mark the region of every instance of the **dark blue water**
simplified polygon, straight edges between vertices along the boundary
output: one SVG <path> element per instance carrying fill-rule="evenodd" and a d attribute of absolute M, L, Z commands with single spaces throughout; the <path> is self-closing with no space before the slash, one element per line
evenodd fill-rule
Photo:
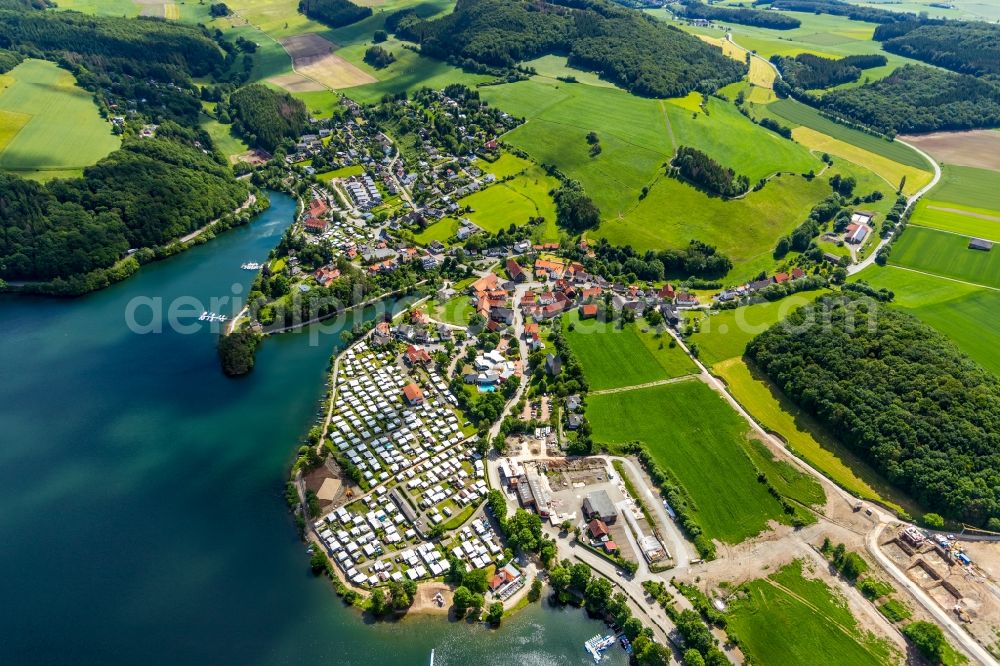
<path fill-rule="evenodd" d="M 191 325 L 202 308 L 231 311 L 232 306 L 210 301 L 245 291 L 254 274 L 238 268 L 242 262 L 263 259 L 292 219 L 295 204 L 286 196 L 272 193 L 272 207 L 255 222 L 169 260 L 147 266 L 129 281 L 81 299 L 64 301 L 7 296 L 0 298 L 0 663 L 212 662 L 234 663 L 424 664 L 433 646 L 439 664 L 587 664 L 581 643 L 603 628 L 577 612 L 528 608 L 496 631 L 431 618 L 409 618 L 393 624 L 368 625 L 358 612 L 344 608 L 326 583 L 312 577 L 281 494 L 297 442 L 315 419 L 330 355 L 340 343 L 339 329 L 274 337 L 264 342 L 251 376 L 230 381 L 219 372 L 215 349 L 216 333 L 203 324 L 194 332 L 135 333 L 125 322 L 131 304 L 141 325 L 150 322 L 150 312 L 184 300 L 182 323 Z"/>

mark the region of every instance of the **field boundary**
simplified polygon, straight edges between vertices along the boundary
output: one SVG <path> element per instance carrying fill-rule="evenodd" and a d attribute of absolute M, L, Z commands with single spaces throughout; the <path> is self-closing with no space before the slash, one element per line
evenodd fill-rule
<path fill-rule="evenodd" d="M 949 281 L 974 287 L 1000 292 L 1000 288 L 967 281 L 917 269 L 901 266 L 897 264 L 887 264 L 888 267 L 911 272 L 935 278 Z M 928 227 L 922 227 L 936 231 L 941 231 Z M 955 233 L 953 232 L 943 232 L 946 233 Z M 955 234 L 961 236 L 963 234 Z"/>
<path fill-rule="evenodd" d="M 691 374 L 634 385 L 622 387 L 617 387 L 593 391 L 589 391 L 588 395 L 593 396 L 606 395 L 648 388 L 687 381 L 691 381 L 696 380 L 699 376 L 698 372 Z"/>

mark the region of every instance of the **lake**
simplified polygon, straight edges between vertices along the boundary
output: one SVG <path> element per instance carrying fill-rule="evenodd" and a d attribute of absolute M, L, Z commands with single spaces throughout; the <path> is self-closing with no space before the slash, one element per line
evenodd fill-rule
<path fill-rule="evenodd" d="M 147 265 L 134 278 L 76 301 L 0 296 L 0 597 L 3 601 L 0 663 L 212 662 L 229 663 L 426 664 L 434 647 L 438 666 L 466 664 L 530 665 L 589 664 L 582 642 L 605 628 L 577 610 L 547 609 L 536 603 L 495 630 L 433 618 L 410 617 L 395 623 L 368 624 L 358 612 L 344 607 L 325 580 L 314 578 L 281 494 L 297 443 L 315 419 L 331 353 L 340 345 L 339 328 L 271 337 L 261 347 L 254 372 L 236 381 L 222 376 L 215 351 L 216 332 L 196 319 L 202 308 L 232 314 L 232 305 L 210 301 L 245 292 L 255 274 L 240 269 L 241 262 L 262 261 L 294 217 L 294 201 L 272 192 L 272 206 L 251 224 L 165 261 Z M 147 332 L 155 310 L 167 316 L 173 303 L 188 331 Z M 604 663 L 625 664 L 624 653 L 615 647 Z"/>

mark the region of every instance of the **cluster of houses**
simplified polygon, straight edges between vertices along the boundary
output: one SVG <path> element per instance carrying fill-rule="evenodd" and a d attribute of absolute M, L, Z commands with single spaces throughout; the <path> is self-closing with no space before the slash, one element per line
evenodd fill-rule
<path fill-rule="evenodd" d="M 343 185 L 350 195 L 357 207 L 362 210 L 367 210 L 381 203 L 382 197 L 372 177 L 368 173 L 358 176 L 353 176 L 343 181 Z"/>
<path fill-rule="evenodd" d="M 748 282 L 744 284 L 726 289 L 715 296 L 715 299 L 720 302 L 734 301 L 750 296 L 771 286 L 777 284 L 781 284 L 806 277 L 806 273 L 801 268 L 795 267 L 788 272 L 778 272 L 771 276 Z"/>

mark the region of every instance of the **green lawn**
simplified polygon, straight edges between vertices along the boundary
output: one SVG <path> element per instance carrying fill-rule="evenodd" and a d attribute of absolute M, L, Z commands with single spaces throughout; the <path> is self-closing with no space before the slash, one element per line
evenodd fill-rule
<path fill-rule="evenodd" d="M 779 237 L 788 234 L 807 217 L 811 208 L 830 191 L 825 179 L 818 178 L 808 181 L 798 176 L 783 176 L 771 180 L 766 187 L 739 200 L 728 200 L 709 196 L 694 187 L 672 178 L 662 178 L 651 188 L 647 197 L 622 217 L 605 221 L 595 230 L 588 233 L 591 238 L 605 237 L 613 244 L 623 245 L 627 244 L 640 251 L 670 247 L 683 247 L 693 238 L 713 245 L 733 260 L 734 270 L 726 278 L 734 281 L 747 279 L 773 265 L 772 253 Z"/>
<path fill-rule="evenodd" d="M 365 172 L 365 167 L 359 164 L 357 165 L 352 165 L 317 174 L 317 179 L 323 182 L 328 182 L 334 178 L 347 178 L 351 176 L 359 175 Z"/>
<path fill-rule="evenodd" d="M 927 196 L 936 201 L 957 203 L 976 208 L 995 210 L 1000 210 L 1000 172 L 964 166 L 943 165 L 941 180 Z"/>
<path fill-rule="evenodd" d="M 464 198 L 459 202 L 464 206 L 469 206 L 474 210 L 467 214 L 468 218 L 484 230 L 495 233 L 512 225 L 523 226 L 532 217 L 545 217 L 547 236 L 555 236 L 554 240 L 558 240 L 558 232 L 555 226 L 556 211 L 554 202 L 549 194 L 550 190 L 559 186 L 559 181 L 543 172 L 540 167 L 531 166 L 523 173 L 508 181 L 498 182 Z"/>
<path fill-rule="evenodd" d="M 878 288 L 887 288 L 895 293 L 893 307 L 898 307 L 917 317 L 955 342 L 961 350 L 983 366 L 1000 376 L 1000 356 L 995 352 L 1000 346 L 1000 333 L 995 325 L 996 313 L 1000 311 L 1000 291 L 962 284 L 896 268 L 890 265 L 886 267 L 873 266 L 859 274 L 856 279 L 864 280 Z"/>
<path fill-rule="evenodd" d="M 764 108 L 784 123 L 807 127 L 831 137 L 905 165 L 924 170 L 930 170 L 930 166 L 923 157 L 908 147 L 896 141 L 890 142 L 886 140 L 839 124 L 822 116 L 816 109 L 791 99 L 780 99 L 769 104 Z"/>
<path fill-rule="evenodd" d="M 638 326 L 645 326 L 644 322 L 619 328 L 617 324 L 601 322 L 594 319 L 580 321 L 578 310 L 561 317 L 563 330 L 567 341 L 582 366 L 591 391 L 635 385 L 696 373 L 697 368 L 687 355 L 678 347 L 670 348 L 669 343 L 671 339 L 666 333 L 658 337 L 652 332 L 642 332 Z M 571 323 L 574 330 L 568 330 Z"/>
<path fill-rule="evenodd" d="M 749 341 L 803 305 L 810 303 L 827 291 L 816 290 L 797 293 L 777 301 L 760 303 L 729 310 L 723 310 L 711 315 L 700 311 L 692 312 L 687 316 L 699 318 L 700 322 L 700 330 L 690 336 L 688 342 L 697 345 L 701 361 L 711 367 L 724 360 L 742 356 Z"/>
<path fill-rule="evenodd" d="M 138 16 L 140 8 L 137 2 L 133 0 L 61 0 L 58 4 L 58 9 L 78 11 L 82 13 L 102 16 L 133 17 Z"/>
<path fill-rule="evenodd" d="M 459 221 L 455 218 L 451 217 L 446 217 L 438 221 L 433 223 L 418 233 L 413 235 L 414 241 L 422 245 L 427 245 L 436 240 L 446 245 L 448 240 L 455 236 L 460 225 Z"/>
<path fill-rule="evenodd" d="M 910 227 L 894 242 L 890 257 L 890 263 L 938 275 L 996 288 L 1000 288 L 1000 247 L 988 252 L 968 249 L 969 238 L 963 236 L 926 228 Z"/>
<path fill-rule="evenodd" d="M 121 141 L 111 132 L 111 124 L 100 117 L 90 94 L 77 86 L 73 75 L 49 61 L 28 59 L 4 75 L 12 83 L 0 92 L 0 169 L 17 172 L 25 177 L 48 178 L 56 175 L 79 174 L 83 167 L 89 166 L 119 147 Z"/>
<path fill-rule="evenodd" d="M 494 162 L 481 161 L 476 163 L 484 172 L 493 174 L 497 179 L 501 179 L 522 173 L 533 164 L 530 161 L 512 154 L 504 152 Z"/>
<path fill-rule="evenodd" d="M 766 578 L 754 580 L 742 585 L 727 614 L 729 629 L 739 637 L 741 648 L 754 663 L 810 666 L 833 661 L 842 666 L 898 664 L 901 659 L 887 640 L 878 638 L 860 626 L 843 599 L 822 581 L 804 577 L 801 561 L 796 560 Z"/>
<path fill-rule="evenodd" d="M 910 220 L 911 224 L 952 232 L 959 234 L 1000 242 L 1000 210 L 978 209 L 953 203 L 922 198 L 916 206 Z"/>
<path fill-rule="evenodd" d="M 201 126 L 209 134 L 218 150 L 227 157 L 244 153 L 249 150 L 247 144 L 239 137 L 232 133 L 232 125 L 223 125 L 213 118 L 203 118 Z"/>
<path fill-rule="evenodd" d="M 658 464 L 673 477 L 690 499 L 694 509 L 692 513 L 708 538 L 735 543 L 765 531 L 769 520 L 787 521 L 779 503 L 756 478 L 756 471 L 746 450 L 748 426 L 722 398 L 701 381 L 694 379 L 672 384 L 605 395 L 591 395 L 588 399 L 587 416 L 593 428 L 594 439 L 600 443 L 621 444 L 638 440 L 645 444 Z M 770 478 L 785 474 L 787 470 L 771 459 L 761 468 Z"/>

